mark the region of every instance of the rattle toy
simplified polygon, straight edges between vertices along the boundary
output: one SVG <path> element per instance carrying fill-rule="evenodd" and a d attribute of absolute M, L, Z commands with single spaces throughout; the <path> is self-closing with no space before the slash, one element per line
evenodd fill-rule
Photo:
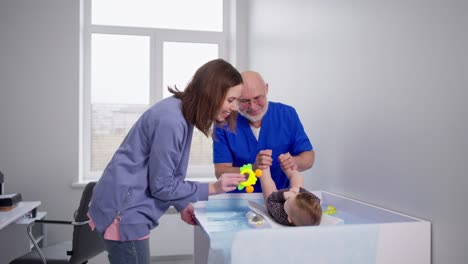
<path fill-rule="evenodd" d="M 253 185 L 255 185 L 257 181 L 257 177 L 261 177 L 262 176 L 262 172 L 259 168 L 254 172 L 251 164 L 247 164 L 241 167 L 240 168 L 240 174 L 246 175 L 247 179 L 248 180 L 239 183 L 238 187 L 237 187 L 239 191 L 243 190 L 245 188 L 247 193 L 251 193 L 255 190 L 254 189 Z"/>

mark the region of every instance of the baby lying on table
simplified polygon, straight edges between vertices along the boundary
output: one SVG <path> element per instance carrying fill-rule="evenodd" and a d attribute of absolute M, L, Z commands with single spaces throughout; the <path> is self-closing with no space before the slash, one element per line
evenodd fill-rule
<path fill-rule="evenodd" d="M 284 171 L 290 181 L 290 188 L 288 189 L 277 190 L 276 186 L 271 176 L 270 169 L 263 169 L 263 174 L 260 178 L 261 185 L 266 207 L 269 213 L 276 222 L 283 225 L 292 226 L 308 226 L 319 225 L 322 217 L 322 212 L 319 198 L 310 192 L 303 188 L 304 182 L 302 175 L 295 169 L 288 169 Z"/>

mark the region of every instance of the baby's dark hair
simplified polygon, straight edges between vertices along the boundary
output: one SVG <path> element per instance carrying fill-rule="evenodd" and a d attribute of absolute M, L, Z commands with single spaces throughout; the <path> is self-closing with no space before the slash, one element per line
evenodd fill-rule
<path fill-rule="evenodd" d="M 313 194 L 308 192 L 301 192 L 295 197 L 294 202 L 297 209 L 289 215 L 292 221 L 292 225 L 297 226 L 312 226 L 319 225 L 321 221 L 322 213 L 320 202 L 319 198 Z"/>

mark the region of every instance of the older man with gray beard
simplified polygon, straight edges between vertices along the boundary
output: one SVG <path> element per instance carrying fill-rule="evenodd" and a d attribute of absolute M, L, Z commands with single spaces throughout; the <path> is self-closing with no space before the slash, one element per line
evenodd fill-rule
<path fill-rule="evenodd" d="M 239 172 L 239 168 L 246 164 L 251 163 L 254 169 L 265 169 L 270 167 L 272 177 L 278 189 L 289 188 L 290 182 L 283 171 L 288 169 L 307 170 L 313 166 L 315 155 L 313 148 L 296 111 L 293 107 L 281 103 L 268 101 L 269 86 L 258 72 L 250 71 L 242 72 L 243 84 L 242 94 L 239 99 L 239 114 L 237 120 L 237 132 L 231 131 L 227 128 L 216 128 L 213 143 L 213 159 L 215 166 L 215 173 L 218 178 L 225 172 Z M 254 192 L 262 192 L 261 186 L 257 183 Z M 232 192 L 241 192 L 239 189 Z"/>

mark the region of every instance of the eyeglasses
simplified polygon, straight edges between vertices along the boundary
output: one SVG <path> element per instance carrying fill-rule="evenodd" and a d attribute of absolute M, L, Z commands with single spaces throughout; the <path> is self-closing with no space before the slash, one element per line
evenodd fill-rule
<path fill-rule="evenodd" d="M 250 99 L 239 99 L 239 103 L 242 105 L 250 105 L 251 103 L 260 104 L 258 103 L 263 103 L 264 99 L 265 99 L 265 95 L 260 95 Z"/>

